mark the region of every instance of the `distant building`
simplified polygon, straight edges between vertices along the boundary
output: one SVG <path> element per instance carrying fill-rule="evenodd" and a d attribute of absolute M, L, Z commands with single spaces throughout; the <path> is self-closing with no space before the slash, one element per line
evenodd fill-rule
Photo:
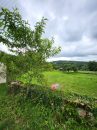
<path fill-rule="evenodd" d="M 59 68 L 60 71 L 63 71 L 63 68 Z"/>
<path fill-rule="evenodd" d="M 6 66 L 5 68 L 4 64 L 0 63 L 0 83 L 5 83 L 6 81 Z"/>

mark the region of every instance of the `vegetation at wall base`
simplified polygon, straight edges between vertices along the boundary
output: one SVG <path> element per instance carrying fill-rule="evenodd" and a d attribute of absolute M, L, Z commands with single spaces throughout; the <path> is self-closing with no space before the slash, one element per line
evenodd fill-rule
<path fill-rule="evenodd" d="M 1 86 L 0 84 L 0 90 L 1 94 L 0 99 L 0 128 L 1 130 L 5 129 L 5 130 L 9 129 L 19 130 L 45 130 L 45 129 L 50 130 L 65 130 L 63 129 L 70 130 L 72 129 L 75 130 L 76 127 L 76 130 L 96 130 L 97 128 L 97 121 L 96 123 L 97 115 L 96 113 L 97 107 L 94 102 L 95 102 L 96 99 L 94 97 L 93 99 L 86 97 L 83 96 L 83 97 L 77 94 L 68 94 L 64 97 L 64 94 L 61 92 L 53 92 L 48 88 L 44 88 L 40 86 L 37 85 L 33 85 L 32 90 L 35 91 L 29 94 L 31 91 L 31 86 L 28 87 L 28 92 L 23 90 L 25 90 L 25 88 L 22 88 L 20 92 L 14 95 L 14 93 L 12 94 L 8 94 L 8 91 L 6 85 L 2 84 Z M 78 99 L 83 100 L 82 102 L 88 104 L 86 105 L 90 105 L 91 111 L 94 114 L 89 116 L 92 116 L 90 117 L 84 117 L 86 118 L 81 117 L 78 115 L 77 106 L 70 103 L 76 100 L 74 99 Z M 65 98 L 66 101 L 70 100 L 70 102 L 66 103 L 64 102 L 63 97 Z M 86 98 L 88 103 L 84 102 L 86 101 Z M 70 99 L 69 97 L 74 97 Z"/>

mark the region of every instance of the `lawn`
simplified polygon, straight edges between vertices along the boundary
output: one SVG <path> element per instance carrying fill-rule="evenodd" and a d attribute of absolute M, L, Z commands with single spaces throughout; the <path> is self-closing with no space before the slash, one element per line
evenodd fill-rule
<path fill-rule="evenodd" d="M 97 74 L 93 73 L 84 73 L 80 72 L 76 73 L 70 72 L 69 73 L 57 71 L 51 71 L 49 72 L 45 72 L 45 76 L 48 82 L 48 85 L 51 86 L 51 84 L 56 83 L 60 84 L 60 89 L 65 92 L 67 92 L 67 91 L 76 93 L 89 96 L 92 97 L 97 97 Z"/>

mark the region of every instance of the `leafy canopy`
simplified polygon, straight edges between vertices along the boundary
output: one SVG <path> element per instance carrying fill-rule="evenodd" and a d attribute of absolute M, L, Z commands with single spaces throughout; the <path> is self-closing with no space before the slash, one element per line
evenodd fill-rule
<path fill-rule="evenodd" d="M 40 22 L 37 22 L 34 30 L 32 30 L 28 22 L 22 19 L 22 18 L 18 10 L 16 9 L 12 10 L 14 11 L 7 10 L 9 9 L 2 8 L 1 12 L 0 13 L 0 44 L 3 44 L 7 46 L 11 53 L 12 51 L 13 55 L 13 56 L 11 55 L 6 58 L 5 59 L 4 64 L 5 62 L 6 66 L 15 66 L 12 68 L 15 68 L 17 70 L 19 70 L 19 72 L 17 76 L 18 78 L 18 75 L 24 72 L 30 72 L 30 81 L 32 77 L 38 77 L 37 80 L 40 77 L 42 77 L 42 71 L 45 70 L 46 59 L 56 54 L 60 51 L 60 47 L 53 47 L 54 39 L 43 38 L 43 35 L 47 19 L 46 19 L 43 17 Z M 14 69 L 13 69 L 13 72 L 15 72 Z M 9 59 L 9 64 L 8 62 Z M 12 58 L 13 57 L 15 58 Z"/>

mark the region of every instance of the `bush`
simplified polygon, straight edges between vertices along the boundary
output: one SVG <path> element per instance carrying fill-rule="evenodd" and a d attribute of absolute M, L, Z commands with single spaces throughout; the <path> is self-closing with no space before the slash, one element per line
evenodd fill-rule
<path fill-rule="evenodd" d="M 2 100 L 0 100 L 0 125 L 6 129 L 8 128 L 10 129 L 14 128 L 14 130 L 21 130 L 19 129 L 28 130 L 46 130 L 64 130 L 62 129 L 71 130 L 96 130 L 97 125 L 96 118 L 97 120 L 96 110 L 97 108 L 92 106 L 90 102 L 94 103 L 95 99 L 92 100 L 87 97 L 78 95 L 79 94 L 65 94 L 65 95 L 60 91 L 53 91 L 50 89 L 49 88 L 37 85 L 26 86 L 20 85 L 19 90 L 18 92 L 14 94 L 14 90 L 12 95 L 6 95 L 6 97 L 2 97 Z M 84 109 L 85 111 L 92 112 L 93 114 L 93 119 L 89 117 L 84 117 L 84 118 L 79 115 L 78 110 L 79 107 L 82 107 L 79 109 Z M 10 127 L 10 122 L 13 121 L 11 124 L 11 126 Z M 89 109 L 86 108 L 89 107 Z"/>

